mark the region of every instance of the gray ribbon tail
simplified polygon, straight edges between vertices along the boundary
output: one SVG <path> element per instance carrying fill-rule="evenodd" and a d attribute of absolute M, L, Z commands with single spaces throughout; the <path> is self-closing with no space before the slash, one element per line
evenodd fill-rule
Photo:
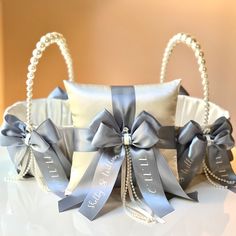
<path fill-rule="evenodd" d="M 70 162 L 65 156 L 62 152 L 60 148 L 59 149 L 58 145 L 54 144 L 52 144 L 52 147 L 53 149 L 56 153 L 58 157 L 59 161 L 60 162 L 67 177 L 69 180 L 71 168 L 71 164 Z"/>
<path fill-rule="evenodd" d="M 205 138 L 204 140 L 199 137 L 196 136 L 193 140 L 189 147 L 183 153 L 179 158 L 178 163 L 178 167 L 179 173 L 180 183 L 183 189 L 187 188 L 187 187 L 191 182 L 196 175 L 200 168 L 203 160 L 204 160 L 206 153 L 206 148 L 207 144 Z"/>
<path fill-rule="evenodd" d="M 38 126 L 37 130 L 32 132 L 30 141 L 32 142 L 32 146 L 34 154 L 40 170 L 45 180 L 47 185 L 51 191 L 60 196 L 64 196 L 64 191 L 68 183 L 68 177 L 69 179 L 71 165 L 62 152 L 56 143 L 60 140 L 60 135 L 58 129 L 49 118 L 42 123 Z M 37 149 L 34 147 L 38 147 Z"/>
<path fill-rule="evenodd" d="M 234 193 L 236 193 L 236 187 L 234 186 L 229 186 L 228 189 Z"/>
<path fill-rule="evenodd" d="M 68 184 L 68 179 L 64 170 L 58 158 L 57 153 L 50 147 L 45 153 L 41 153 L 34 150 L 33 151 L 37 164 L 48 187 L 52 192 L 61 197 L 65 194 L 64 193 L 65 189 Z"/>
<path fill-rule="evenodd" d="M 103 207 L 108 199 L 112 191 L 119 173 L 122 164 L 125 157 L 125 152 L 122 146 L 121 153 L 117 155 L 114 151 L 113 148 L 104 150 L 101 156 L 96 169 L 93 180 L 90 190 L 82 204 L 79 210 L 80 213 L 90 220 L 94 219 Z"/>
<path fill-rule="evenodd" d="M 236 176 L 233 170 L 229 159 L 227 150 L 218 148 L 218 147 L 213 144 L 213 145 L 208 146 L 208 152 L 207 154 L 206 163 L 209 169 L 217 176 L 223 179 L 225 179 L 231 181 L 235 181 L 236 183 Z M 230 184 L 219 182 L 220 184 L 227 185 L 232 188 L 232 184 Z M 215 178 L 214 181 L 218 182 Z"/>
<path fill-rule="evenodd" d="M 138 186 L 143 197 L 146 203 L 153 211 L 157 216 L 162 217 L 168 214 L 175 210 L 170 204 L 165 195 L 160 175 L 156 167 L 157 167 L 155 156 L 152 149 L 144 150 L 146 149 L 137 149 L 131 148 L 131 152 L 134 171 Z"/>
<path fill-rule="evenodd" d="M 221 117 L 215 121 L 211 128 L 210 134 L 209 135 L 211 142 L 208 144 L 207 151 L 206 163 L 211 172 L 220 178 L 225 180 L 232 181 L 232 183 L 226 183 L 225 181 L 221 182 L 221 181 L 214 178 L 213 180 L 230 188 L 235 186 L 236 180 L 236 176 L 231 166 L 230 161 L 229 150 L 233 148 L 235 143 L 232 134 L 232 126 L 229 120 L 225 117 Z"/>
<path fill-rule="evenodd" d="M 178 181 L 172 172 L 167 163 L 165 159 L 160 152 L 156 149 L 154 149 L 155 154 L 157 161 L 157 167 L 159 171 L 161 178 L 162 183 L 165 191 L 167 192 L 186 199 L 191 200 L 198 201 L 197 197 L 197 193 L 193 193 L 187 194 L 185 192 L 180 185 Z"/>
<path fill-rule="evenodd" d="M 77 187 L 71 195 L 67 196 L 59 201 L 58 204 L 59 212 L 63 212 L 72 208 L 80 206 L 83 201 L 90 190 L 92 181 L 93 179 L 96 168 L 101 157 L 101 153 L 99 151 L 94 157 L 92 161 L 81 179 Z"/>

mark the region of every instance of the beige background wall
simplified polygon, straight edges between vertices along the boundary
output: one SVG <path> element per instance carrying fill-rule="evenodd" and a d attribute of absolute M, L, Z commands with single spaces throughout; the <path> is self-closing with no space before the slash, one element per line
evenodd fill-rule
<path fill-rule="evenodd" d="M 0 0 L 0 115 L 1 115 L 4 108 L 4 90 L 4 75 L 3 53 L 3 19 L 2 14 L 3 10 L 2 7 L 2 3 Z M 1 121 L 1 117 L 0 119 Z"/>
<path fill-rule="evenodd" d="M 236 82 L 236 2 L 228 0 L 200 0 L 196 1 L 182 0 L 162 1 L 152 0 L 34 0 L 2 0 L 3 8 L 0 12 L 3 25 L 0 29 L 0 45 L 2 36 L 4 46 L 3 51 L 0 46 L 0 65 L 2 64 L 1 56 L 4 56 L 4 76 L 0 76 L 0 89 L 4 86 L 4 93 L 0 95 L 5 97 L 1 100 L 0 105 L 5 107 L 14 102 L 25 98 L 25 77 L 30 56 L 36 42 L 45 32 L 55 31 L 62 32 L 67 39 L 74 61 L 76 79 L 81 82 L 117 84 L 146 83 L 159 82 L 160 65 L 163 51 L 168 39 L 177 32 L 188 32 L 196 36 L 201 43 L 205 53 L 209 72 L 211 100 L 230 110 L 234 126 L 236 127 L 236 108 L 235 104 L 236 96 L 235 90 Z M 63 60 L 55 46 L 46 51 L 39 67 L 35 82 L 34 97 L 46 96 L 51 89 L 66 78 L 66 71 Z M 171 61 L 168 73 L 168 80 L 176 78 L 183 78 L 183 83 L 192 95 L 201 96 L 201 85 L 197 67 L 194 57 L 190 49 L 180 46 L 176 51 Z M 3 73 L 2 67 L 0 72 Z"/>

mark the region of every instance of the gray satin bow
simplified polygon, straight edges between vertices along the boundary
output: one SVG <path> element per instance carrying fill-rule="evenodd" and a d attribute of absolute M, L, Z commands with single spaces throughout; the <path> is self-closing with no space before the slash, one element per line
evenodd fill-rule
<path fill-rule="evenodd" d="M 144 149 L 148 149 L 159 143 L 159 146 L 171 147 L 173 148 L 175 144 L 173 143 L 174 133 L 171 133 L 170 127 L 162 127 L 155 119 L 153 116 L 144 111 L 136 118 L 130 131 L 126 126 L 121 133 L 119 126 L 116 121 L 110 112 L 106 110 L 98 114 L 98 115 L 90 126 L 90 129 L 92 137 L 91 143 L 93 147 L 100 148 L 106 148 L 127 145 L 133 147 Z M 158 136 L 169 128 L 169 138 L 172 134 L 172 139 L 164 139 Z"/>
<path fill-rule="evenodd" d="M 193 121 L 188 122 L 185 126 L 180 129 L 178 139 L 178 166 L 181 183 L 182 188 L 186 188 L 187 187 L 199 170 L 204 159 L 206 156 L 206 163 L 209 169 L 218 177 L 232 181 L 236 181 L 236 177 L 231 167 L 230 162 L 230 158 L 228 152 L 234 145 L 234 140 L 232 136 L 232 127 L 228 119 L 224 117 L 219 117 L 209 128 L 208 133 L 203 133 L 201 126 L 197 122 Z"/>
<path fill-rule="evenodd" d="M 156 119 L 148 113 L 143 111 L 134 121 L 130 130 L 126 127 L 121 131 L 119 126 L 113 115 L 105 110 L 96 116 L 87 133 L 82 139 L 90 140 L 91 146 L 98 150 L 98 154 L 85 173 L 75 192 L 59 202 L 59 210 L 64 211 L 75 206 L 80 206 L 79 211 L 90 220 L 94 219 L 103 207 L 110 195 L 113 188 L 122 164 L 125 158 L 125 147 L 129 147 L 130 149 L 135 177 L 140 191 L 145 201 L 157 216 L 162 217 L 174 210 L 166 198 L 165 191 L 170 193 L 187 199 L 191 199 L 197 196 L 193 195 L 190 197 L 183 191 L 164 158 L 157 148 L 175 148 L 175 140 L 174 127 L 162 127 Z M 88 150 L 92 149 L 90 146 Z"/>
<path fill-rule="evenodd" d="M 26 148 L 29 146 L 33 149 L 38 152 L 45 152 L 49 149 L 50 145 L 46 141 L 35 129 L 31 132 L 27 131 L 26 126 L 26 124 L 19 120 L 16 116 L 12 115 L 6 115 L 5 117 L 5 121 L 1 129 L 1 134 L 3 135 L 0 140 L 0 144 L 3 146 L 20 146 Z M 58 134 L 54 128 L 55 127 L 50 124 L 51 128 L 53 127 L 53 131 L 51 136 L 50 137 L 50 143 L 54 143 L 58 142 L 59 138 Z M 40 127 L 37 129 L 40 130 Z M 46 122 L 50 122 L 49 120 Z"/>
<path fill-rule="evenodd" d="M 13 115 L 6 115 L 3 125 L 1 128 L 0 141 L 0 145 L 7 147 L 12 160 L 16 167 L 17 168 L 22 168 L 22 163 L 28 163 L 30 156 L 30 149 L 32 150 L 39 168 L 50 190 L 57 194 L 57 195 L 62 196 L 65 188 L 68 182 L 68 176 L 69 178 L 71 164 L 69 162 L 60 150 L 57 145 L 57 143 L 60 139 L 60 137 L 56 127 L 49 118 L 42 123 L 38 127 L 38 128 L 30 132 L 26 128 L 26 124 Z"/>

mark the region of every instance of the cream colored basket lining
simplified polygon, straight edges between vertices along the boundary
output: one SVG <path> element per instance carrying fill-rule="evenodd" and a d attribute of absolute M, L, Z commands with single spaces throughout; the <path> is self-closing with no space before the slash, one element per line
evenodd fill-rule
<path fill-rule="evenodd" d="M 189 120 L 193 120 L 197 122 L 202 125 L 204 124 L 204 115 L 205 103 L 202 99 L 183 95 L 178 95 L 177 107 L 176 111 L 175 124 L 178 127 L 184 126 Z M 213 103 L 209 102 L 209 124 L 213 124 L 215 120 L 222 116 L 225 116 L 226 118 L 230 118 L 229 112 L 228 111 Z"/>

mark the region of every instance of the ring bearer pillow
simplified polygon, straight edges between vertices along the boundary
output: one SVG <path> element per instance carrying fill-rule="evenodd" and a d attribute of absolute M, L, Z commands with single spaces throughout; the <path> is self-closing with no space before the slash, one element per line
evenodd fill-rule
<path fill-rule="evenodd" d="M 126 94 L 125 87 L 115 87 L 99 85 L 76 84 L 68 81 L 64 81 L 65 87 L 68 94 L 73 123 L 76 128 L 88 128 L 94 117 L 100 112 L 105 109 L 112 113 L 113 113 L 113 101 L 112 99 L 115 88 L 120 89 L 119 96 L 122 97 L 122 93 Z M 163 125 L 173 126 L 175 122 L 176 103 L 180 85 L 180 80 L 177 80 L 162 84 L 138 85 L 132 86 L 132 90 L 134 91 L 135 101 L 134 109 L 135 117 L 143 111 L 146 111 L 152 115 Z M 73 157 L 70 181 L 67 190 L 67 194 L 74 191 L 93 158 L 95 153 L 91 152 L 74 152 Z M 176 178 L 178 178 L 176 151 L 175 149 L 163 149 L 161 150 Z"/>

